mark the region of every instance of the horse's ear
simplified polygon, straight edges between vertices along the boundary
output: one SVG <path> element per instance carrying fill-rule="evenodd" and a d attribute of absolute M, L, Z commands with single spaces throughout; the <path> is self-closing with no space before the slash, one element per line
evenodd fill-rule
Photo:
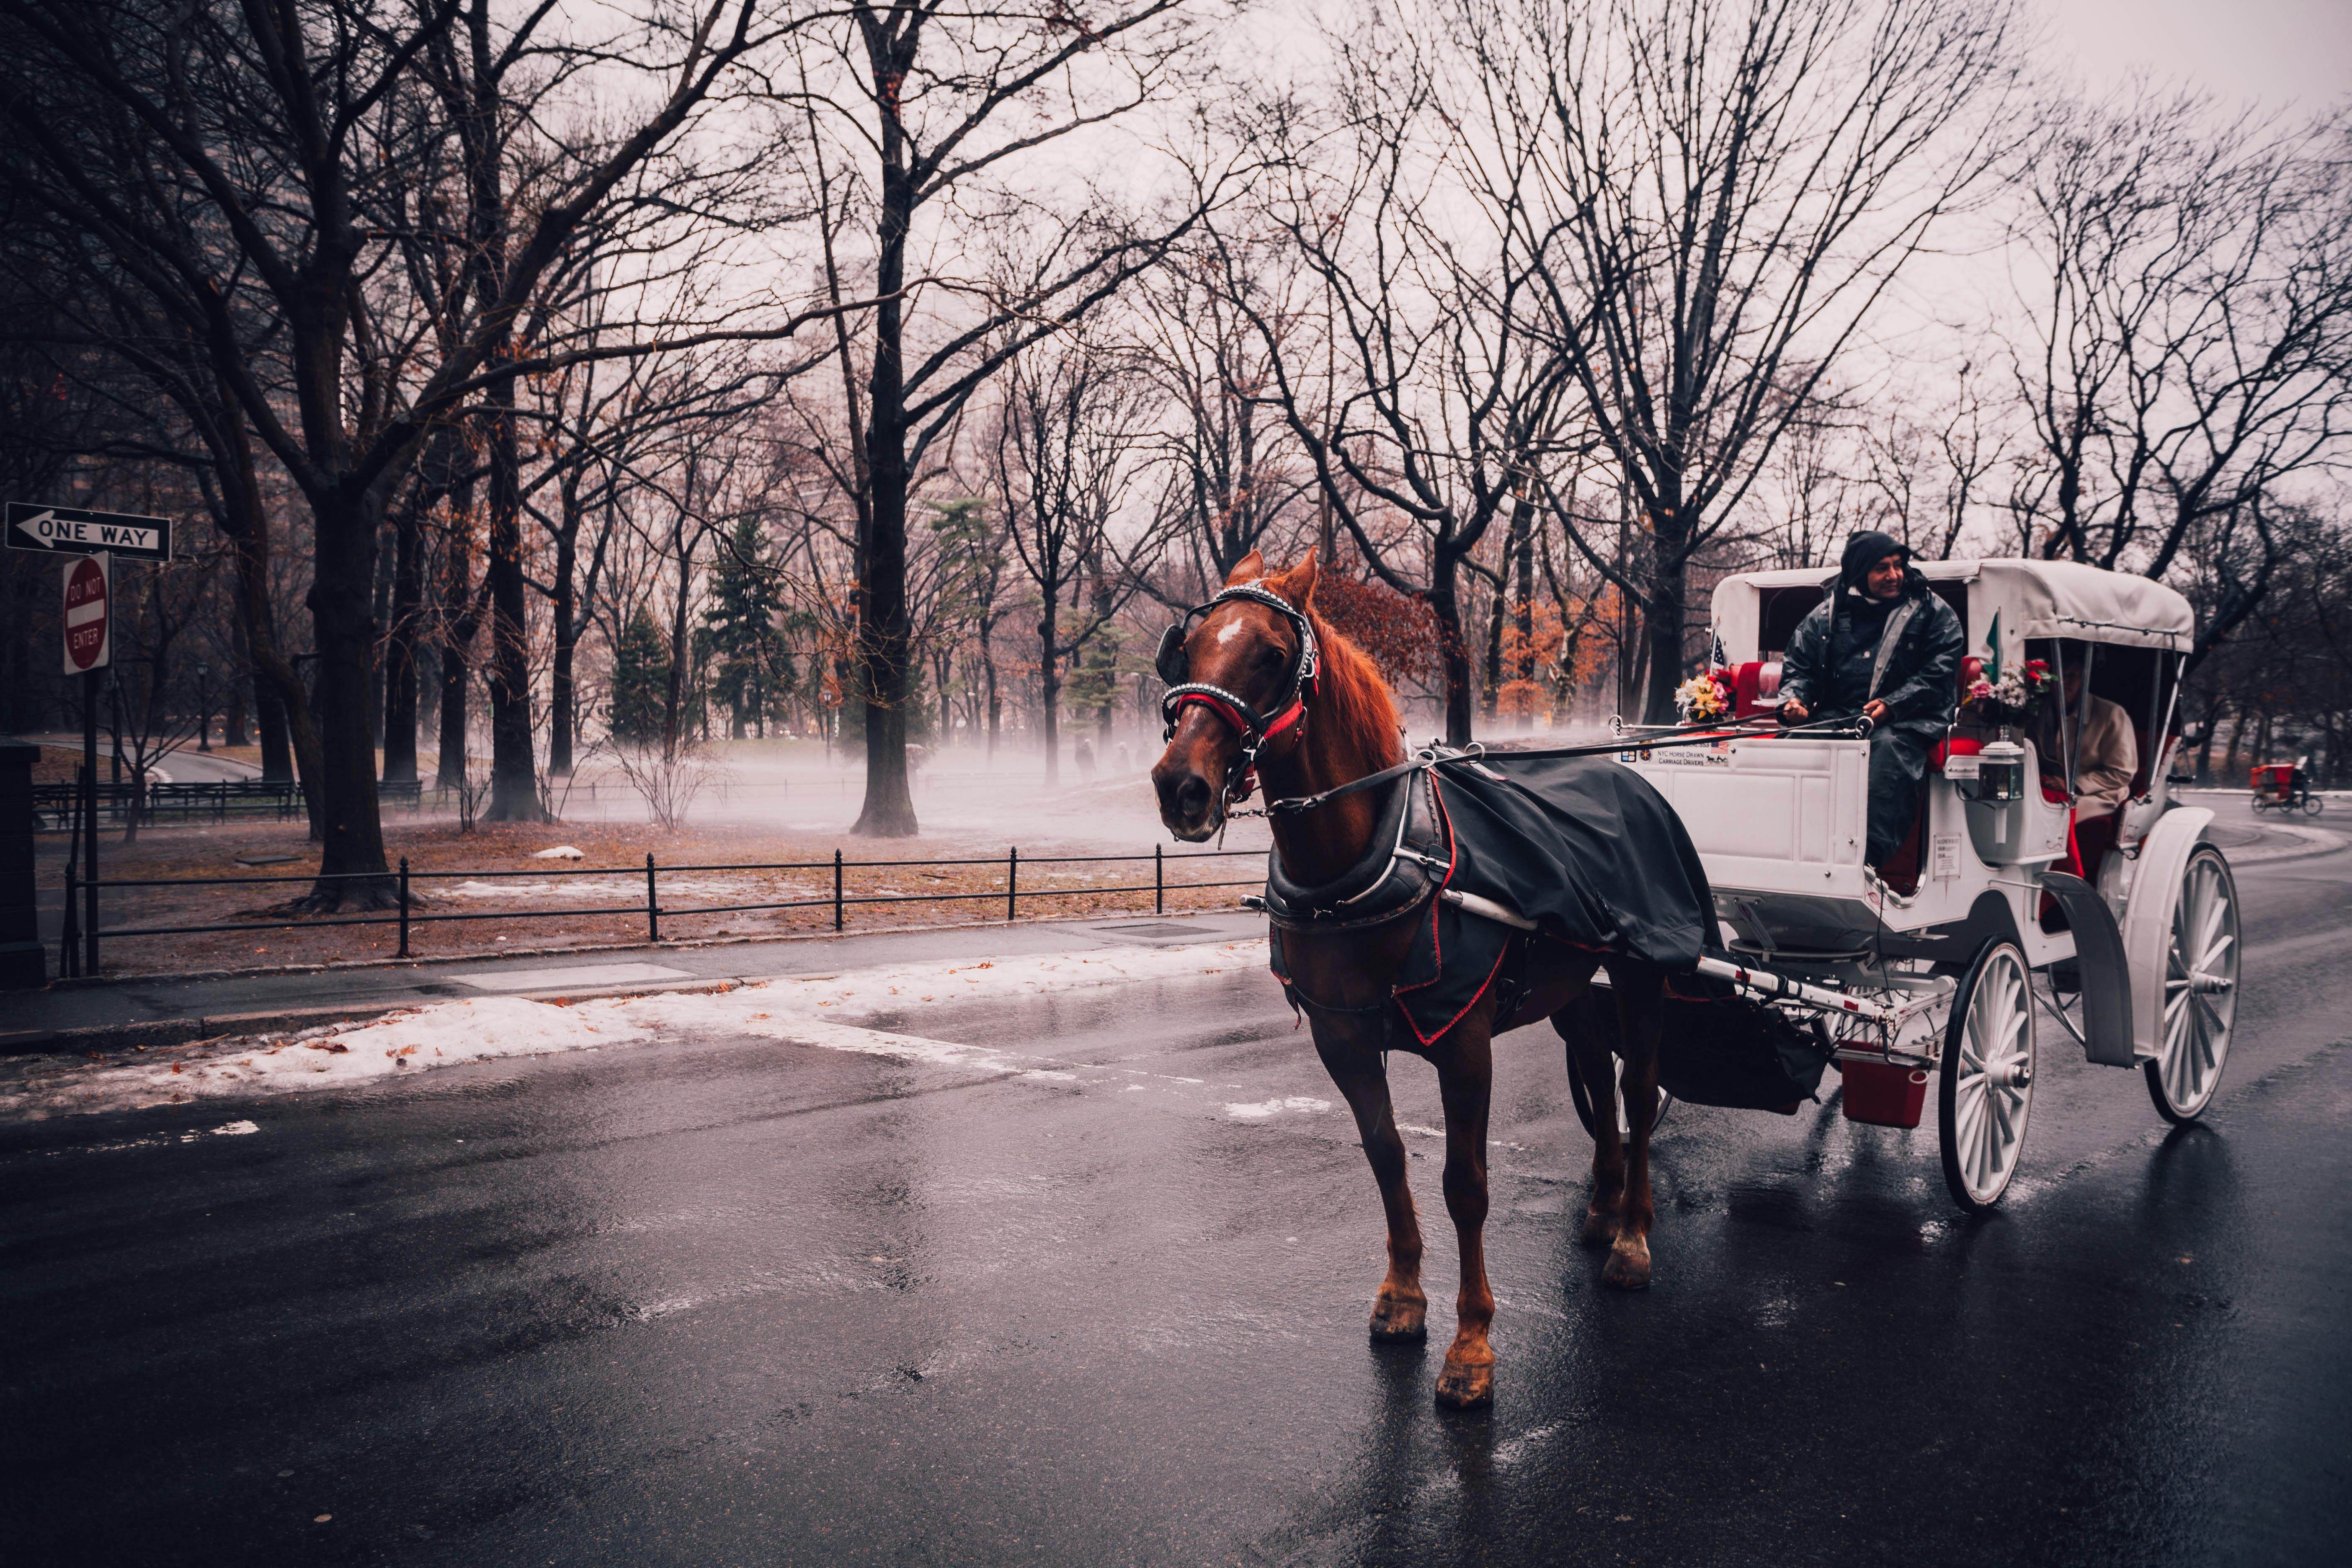
<path fill-rule="evenodd" d="M 1262 552 L 1255 548 L 1235 565 L 1226 581 L 1228 587 L 1255 581 L 1265 575 Z"/>
<path fill-rule="evenodd" d="M 1318 563 L 1315 550 L 1310 547 L 1304 558 L 1287 572 L 1268 579 L 1268 586 L 1291 605 L 1303 611 L 1310 606 L 1318 578 Z"/>

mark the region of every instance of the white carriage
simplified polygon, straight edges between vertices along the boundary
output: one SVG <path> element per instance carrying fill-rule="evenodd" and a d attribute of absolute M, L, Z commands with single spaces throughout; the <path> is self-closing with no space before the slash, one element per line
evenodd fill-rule
<path fill-rule="evenodd" d="M 2094 886 L 2073 875 L 2073 757 L 2042 758 L 2025 734 L 2021 791 L 1980 763 L 1983 736 L 1958 727 L 1933 752 L 1912 839 L 1878 871 L 1864 865 L 1869 742 L 1747 733 L 1703 744 L 1621 753 L 1673 803 L 1706 865 L 1728 958 L 1704 966 L 1768 1001 L 1812 1011 L 1827 1023 L 1850 1119 L 1916 1128 L 1933 1090 L 1948 1187 L 1972 1212 L 1996 1203 L 2015 1173 L 2036 1083 L 2036 1011 L 2050 1013 L 2096 1064 L 2140 1069 L 2158 1113 L 2175 1122 L 2196 1119 L 2210 1100 L 2226 1063 L 2236 999 L 2239 916 L 2230 865 L 2207 836 L 2213 812 L 2174 802 L 2168 784 L 2180 667 L 2192 640 L 2193 612 L 2180 595 L 2149 580 L 2064 562 L 1986 560 L 1920 563 L 1931 588 L 1958 613 L 1972 659 L 2011 668 L 2045 648 L 2086 665 L 2084 689 L 2122 707 L 2138 741 L 2138 769 Z M 1769 710 L 1781 648 L 1824 593 L 1825 573 L 1815 569 L 1747 573 L 1725 579 L 1712 598 L 1715 642 L 1734 669 L 1742 717 Z M 2053 731 L 2064 752 L 2080 716 L 2063 713 Z"/>

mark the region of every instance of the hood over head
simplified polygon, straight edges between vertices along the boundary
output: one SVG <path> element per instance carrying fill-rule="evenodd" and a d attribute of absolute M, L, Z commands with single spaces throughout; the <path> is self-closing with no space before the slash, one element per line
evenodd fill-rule
<path fill-rule="evenodd" d="M 1871 568 L 1890 554 L 1901 554 L 1908 569 L 1913 553 L 1908 546 L 1883 531 L 1864 530 L 1850 535 L 1843 552 L 1839 579 L 1841 585 L 1860 591 Z"/>

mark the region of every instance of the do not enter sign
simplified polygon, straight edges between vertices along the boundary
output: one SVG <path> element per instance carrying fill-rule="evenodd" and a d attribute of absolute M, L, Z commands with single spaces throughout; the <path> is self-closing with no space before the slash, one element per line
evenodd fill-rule
<path fill-rule="evenodd" d="M 68 674 L 86 672 L 108 665 L 110 660 L 110 556 L 103 553 L 74 560 L 66 565 L 63 576 L 64 671 Z"/>

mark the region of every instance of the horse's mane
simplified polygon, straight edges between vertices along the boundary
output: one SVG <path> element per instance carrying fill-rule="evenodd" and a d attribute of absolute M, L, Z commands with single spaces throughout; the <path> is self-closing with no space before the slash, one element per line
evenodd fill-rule
<path fill-rule="evenodd" d="M 1391 692 L 1372 661 L 1310 606 L 1307 613 L 1320 648 L 1321 663 L 1316 705 L 1317 718 L 1335 738 L 1349 738 L 1378 768 L 1402 761 L 1402 721 Z"/>

